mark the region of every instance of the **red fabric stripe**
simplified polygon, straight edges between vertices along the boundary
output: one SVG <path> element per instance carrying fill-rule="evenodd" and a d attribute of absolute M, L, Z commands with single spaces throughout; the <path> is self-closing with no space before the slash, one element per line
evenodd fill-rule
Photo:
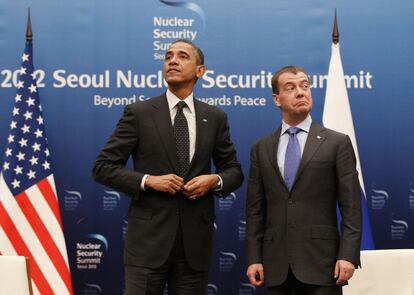
<path fill-rule="evenodd" d="M 53 213 L 54 213 L 55 217 L 59 224 L 61 228 L 61 229 L 63 233 L 63 228 L 61 220 L 60 211 L 60 210 L 56 196 L 47 178 L 44 178 L 44 179 L 38 182 L 37 185 Z"/>
<path fill-rule="evenodd" d="M 4 207 L 2 202 L 0 202 L 0 224 L 15 250 L 19 256 L 24 256 L 29 258 L 30 262 L 31 277 L 35 283 L 41 294 L 54 294 L 52 289 L 31 253 L 29 249 L 15 226 L 12 219 Z"/>
<path fill-rule="evenodd" d="M 70 274 L 67 264 L 57 246 L 55 242 L 47 229 L 38 213 L 30 201 L 29 198 L 25 192 L 23 192 L 16 196 L 16 200 L 21 209 L 32 228 L 42 245 L 56 269 L 59 274 L 61 278 L 64 282 L 68 291 L 72 294 Z"/>

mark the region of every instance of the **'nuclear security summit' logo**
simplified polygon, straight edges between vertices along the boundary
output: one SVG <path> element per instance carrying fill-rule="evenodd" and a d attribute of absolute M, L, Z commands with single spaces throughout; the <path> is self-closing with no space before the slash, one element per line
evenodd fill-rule
<path fill-rule="evenodd" d="M 154 60 L 164 60 L 165 54 L 166 51 L 173 41 L 180 39 L 186 39 L 194 42 L 199 34 L 199 29 L 204 29 L 206 24 L 206 18 L 203 9 L 198 5 L 192 2 L 188 1 L 159 0 L 162 4 L 173 7 L 180 8 L 171 10 L 174 14 L 165 17 L 165 10 L 153 16 L 152 24 L 153 28 L 152 32 L 153 46 L 153 56 Z"/>

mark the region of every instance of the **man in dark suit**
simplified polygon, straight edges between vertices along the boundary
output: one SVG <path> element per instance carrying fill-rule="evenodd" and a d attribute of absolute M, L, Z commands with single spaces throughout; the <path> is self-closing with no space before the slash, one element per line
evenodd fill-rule
<path fill-rule="evenodd" d="M 168 87 L 167 92 L 161 96 L 127 106 L 114 132 L 96 160 L 93 172 L 94 178 L 99 182 L 131 196 L 125 245 L 125 295 L 162 294 L 164 286 L 168 283 L 169 294 L 189 295 L 206 294 L 208 271 L 211 263 L 212 241 L 215 221 L 213 190 L 222 195 L 229 194 L 241 185 L 243 176 L 230 135 L 226 114 L 217 108 L 196 100 L 193 96 L 193 89 L 196 82 L 205 72 L 203 52 L 189 40 L 177 40 L 171 44 L 165 56 L 164 65 L 164 74 Z M 133 159 L 134 171 L 128 170 L 125 165 L 130 155 Z M 211 174 L 212 161 L 216 169 L 216 174 Z"/>
<path fill-rule="evenodd" d="M 283 120 L 281 126 L 273 133 L 258 141 L 252 148 L 246 210 L 247 220 L 247 275 L 251 283 L 256 286 L 266 284 L 269 294 L 301 294 L 342 294 L 342 287 L 353 274 L 354 270 L 360 263 L 361 219 L 361 195 L 355 156 L 349 136 L 322 127 L 312 121 L 309 113 L 312 107 L 312 100 L 308 76 L 302 68 L 294 66 L 287 66 L 276 72 L 272 79 L 273 96 L 275 104 L 281 109 Z M 342 217 L 339 235 L 337 225 L 337 204 Z"/>

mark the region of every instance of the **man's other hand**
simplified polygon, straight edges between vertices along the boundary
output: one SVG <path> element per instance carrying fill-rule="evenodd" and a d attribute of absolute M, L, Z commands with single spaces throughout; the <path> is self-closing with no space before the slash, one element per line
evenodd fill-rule
<path fill-rule="evenodd" d="M 251 264 L 248 268 L 246 274 L 251 284 L 255 286 L 260 286 L 264 284 L 264 269 L 262 264 Z"/>
<path fill-rule="evenodd" d="M 148 188 L 154 189 L 154 190 L 162 192 L 166 192 L 170 194 L 174 194 L 181 190 L 184 184 L 184 179 L 174 174 L 166 174 L 168 175 L 155 176 L 149 175 L 145 181 L 145 187 Z"/>

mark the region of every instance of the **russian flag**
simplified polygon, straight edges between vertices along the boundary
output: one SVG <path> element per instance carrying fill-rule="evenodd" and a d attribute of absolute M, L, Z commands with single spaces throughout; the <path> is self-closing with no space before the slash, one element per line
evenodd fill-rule
<path fill-rule="evenodd" d="M 340 49 L 339 42 L 334 42 L 332 45 L 332 49 L 328 75 L 323 115 L 323 125 L 326 127 L 345 134 L 349 136 L 353 145 L 357 161 L 357 170 L 359 174 L 359 178 L 362 194 L 362 206 L 363 224 L 361 250 L 368 250 L 375 249 L 371 228 L 368 209 L 363 177 L 356 138 L 354 128 L 351 110 L 348 97 L 340 54 Z"/>

